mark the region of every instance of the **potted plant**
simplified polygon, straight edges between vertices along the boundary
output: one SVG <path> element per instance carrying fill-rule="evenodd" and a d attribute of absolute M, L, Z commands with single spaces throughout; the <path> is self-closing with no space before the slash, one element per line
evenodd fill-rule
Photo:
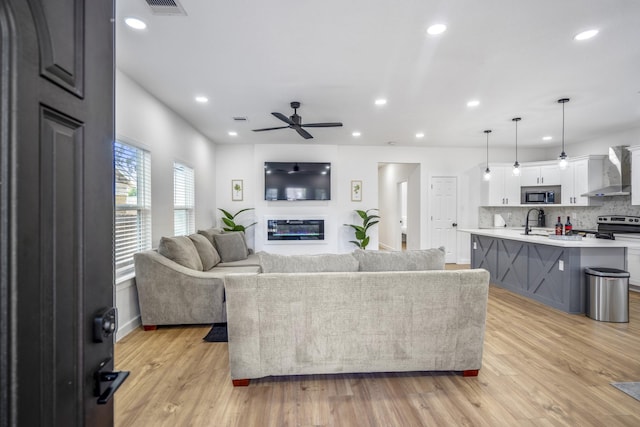
<path fill-rule="evenodd" d="M 370 209 L 366 210 L 354 210 L 359 216 L 362 220 L 362 225 L 352 224 L 343 224 L 346 226 L 353 227 L 355 234 L 355 240 L 349 241 L 354 244 L 359 248 L 365 250 L 368 244 L 369 244 L 370 238 L 367 234 L 367 232 L 371 227 L 379 222 L 379 216 L 375 214 L 371 214 L 370 212 L 377 212 L 379 209 Z"/>
<path fill-rule="evenodd" d="M 238 231 L 245 232 L 246 229 L 256 224 L 257 222 L 251 224 L 246 226 L 236 223 L 235 220 L 238 215 L 246 211 L 251 210 L 255 208 L 248 208 L 242 209 L 237 212 L 233 214 L 221 208 L 217 208 L 225 215 L 221 218 L 226 227 L 223 228 L 224 231 Z"/>

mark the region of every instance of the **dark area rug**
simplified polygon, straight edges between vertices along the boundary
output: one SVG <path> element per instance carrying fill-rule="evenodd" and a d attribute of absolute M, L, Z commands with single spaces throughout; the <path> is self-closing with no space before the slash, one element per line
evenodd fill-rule
<path fill-rule="evenodd" d="M 228 342 L 227 327 L 227 323 L 214 323 L 211 329 L 208 333 L 203 339 L 204 341 L 211 342 Z"/>
<path fill-rule="evenodd" d="M 625 393 L 629 395 L 637 400 L 640 400 L 640 382 L 614 382 L 610 384 L 612 385 Z"/>

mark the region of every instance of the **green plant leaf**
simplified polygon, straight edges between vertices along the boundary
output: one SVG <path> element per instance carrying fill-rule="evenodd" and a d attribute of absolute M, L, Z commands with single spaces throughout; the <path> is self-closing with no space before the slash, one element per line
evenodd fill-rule
<path fill-rule="evenodd" d="M 221 218 L 225 225 L 229 226 L 228 227 L 233 229 L 236 225 L 235 222 L 228 218 L 223 218 L 225 217 Z"/>
<path fill-rule="evenodd" d="M 234 218 L 240 214 L 246 211 L 252 210 L 255 208 L 246 208 L 239 210 L 237 213 L 230 218 Z"/>
<path fill-rule="evenodd" d="M 368 245 L 370 239 L 369 235 L 362 240 L 361 247 L 362 249 L 366 249 L 367 244 Z"/>
<path fill-rule="evenodd" d="M 225 215 L 225 217 L 229 219 L 233 219 L 235 217 L 231 213 L 221 208 L 217 208 Z"/>

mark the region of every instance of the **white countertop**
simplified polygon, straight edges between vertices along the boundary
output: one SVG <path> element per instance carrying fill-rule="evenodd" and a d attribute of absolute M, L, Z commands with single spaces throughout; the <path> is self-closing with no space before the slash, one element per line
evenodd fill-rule
<path fill-rule="evenodd" d="M 640 243 L 636 243 L 627 241 L 613 240 L 590 238 L 584 238 L 578 241 L 574 240 L 557 240 L 541 235 L 524 235 L 523 228 L 491 228 L 487 229 L 458 229 L 458 231 L 472 234 L 505 239 L 514 240 L 532 243 L 549 245 L 553 246 L 570 247 L 601 248 L 609 247 L 614 248 L 627 247 L 640 248 Z M 533 233 L 545 234 L 544 231 L 534 229 Z"/>

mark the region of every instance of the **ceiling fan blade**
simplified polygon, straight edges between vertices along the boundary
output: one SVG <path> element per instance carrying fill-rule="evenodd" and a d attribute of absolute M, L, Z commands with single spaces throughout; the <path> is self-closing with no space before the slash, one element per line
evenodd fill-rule
<path fill-rule="evenodd" d="M 264 131 L 274 130 L 281 129 L 285 129 L 290 127 L 288 126 L 284 126 L 280 127 L 274 127 L 268 128 L 254 129 L 253 131 L 257 132 Z"/>
<path fill-rule="evenodd" d="M 293 126 L 292 128 L 296 130 L 303 138 L 308 139 L 312 139 L 313 137 L 313 136 L 299 126 Z"/>
<path fill-rule="evenodd" d="M 295 123 L 288 117 L 281 113 L 277 112 L 272 112 L 272 116 L 273 115 L 284 122 L 290 125 L 295 125 Z"/>
<path fill-rule="evenodd" d="M 343 124 L 339 122 L 330 122 L 328 123 L 311 123 L 303 124 L 300 126 L 307 127 L 339 127 L 343 126 Z"/>

